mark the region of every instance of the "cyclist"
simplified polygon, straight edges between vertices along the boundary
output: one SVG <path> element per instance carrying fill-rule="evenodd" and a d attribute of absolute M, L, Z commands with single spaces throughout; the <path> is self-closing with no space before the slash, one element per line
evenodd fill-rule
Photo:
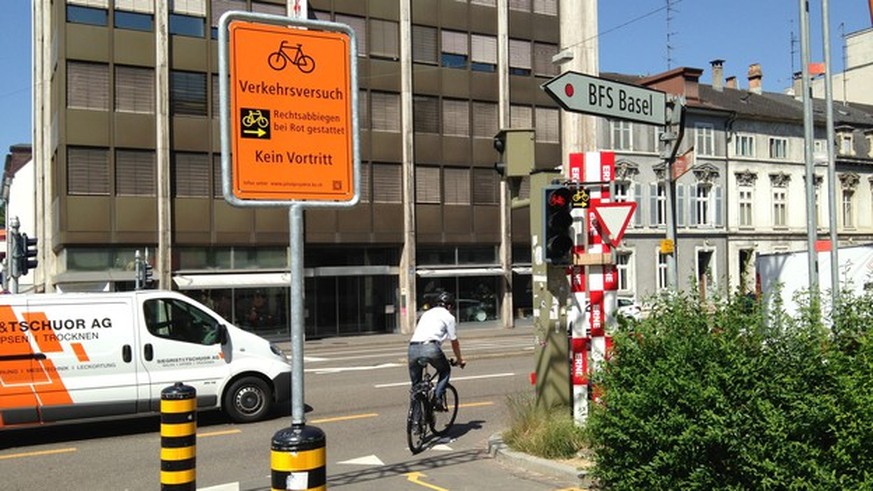
<path fill-rule="evenodd" d="M 455 299 L 451 293 L 443 291 L 438 295 L 435 306 L 424 312 L 418 322 L 409 344 L 408 353 L 408 365 L 410 377 L 413 387 L 421 381 L 423 368 L 415 361 L 419 358 L 425 357 L 438 373 L 438 379 L 435 390 L 436 402 L 436 410 L 446 411 L 444 395 L 450 377 L 451 367 L 441 347 L 442 343 L 448 338 L 459 366 L 464 367 L 465 363 L 461 353 L 460 343 L 457 338 L 455 318 L 451 311 L 454 306 Z"/>

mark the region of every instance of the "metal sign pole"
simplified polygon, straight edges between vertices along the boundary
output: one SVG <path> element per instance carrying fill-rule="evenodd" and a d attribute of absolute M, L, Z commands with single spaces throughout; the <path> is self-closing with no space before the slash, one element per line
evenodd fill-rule
<path fill-rule="evenodd" d="M 289 207 L 290 227 L 290 266 L 291 326 L 292 378 L 291 386 L 292 404 L 292 425 L 304 425 L 305 419 L 303 380 L 304 366 L 303 355 L 304 334 L 303 295 L 304 289 L 303 266 L 303 206 L 298 204 Z"/>

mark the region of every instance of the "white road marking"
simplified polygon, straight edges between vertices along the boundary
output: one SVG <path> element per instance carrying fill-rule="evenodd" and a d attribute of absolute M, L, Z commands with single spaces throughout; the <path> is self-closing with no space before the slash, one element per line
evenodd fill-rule
<path fill-rule="evenodd" d="M 370 455 L 364 457 L 338 462 L 338 464 L 360 465 L 379 466 L 384 465 L 384 462 L 379 459 L 376 455 Z"/>
<path fill-rule="evenodd" d="M 464 380 L 486 379 L 491 378 L 497 378 L 515 376 L 516 373 L 501 373 L 484 375 L 474 376 L 458 377 L 452 376 L 450 381 L 454 382 Z M 405 382 L 382 384 L 378 384 L 374 385 L 374 388 L 384 388 L 404 386 L 409 386 L 411 382 L 407 381 Z"/>
<path fill-rule="evenodd" d="M 234 483 L 228 483 L 209 487 L 203 488 L 197 488 L 197 491 L 240 491 L 239 483 L 238 482 Z"/>
<path fill-rule="evenodd" d="M 306 369 L 303 371 L 305 372 L 317 374 L 332 374 L 353 371 L 364 371 L 387 368 L 393 368 L 403 366 L 398 363 L 384 363 L 379 365 L 348 367 L 330 367 Z"/>

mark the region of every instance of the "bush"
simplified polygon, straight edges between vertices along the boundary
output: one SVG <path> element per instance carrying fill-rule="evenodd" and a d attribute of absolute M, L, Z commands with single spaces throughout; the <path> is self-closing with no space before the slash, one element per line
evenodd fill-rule
<path fill-rule="evenodd" d="M 612 357 L 594 378 L 606 391 L 601 405 L 593 406 L 585 429 L 597 462 L 593 473 L 604 489 L 628 490 L 651 489 L 834 489 L 873 489 L 873 434 L 873 340 L 868 329 L 873 321 L 873 298 L 846 298 L 832 311 L 833 329 L 828 329 L 808 310 L 791 319 L 782 312 L 768 312 L 745 297 L 737 297 L 706 306 L 686 294 L 675 298 L 657 300 L 651 315 L 641 323 L 622 324 L 615 334 Z"/>
<path fill-rule="evenodd" d="M 504 442 L 512 448 L 518 451 L 550 459 L 572 458 L 579 449 L 584 446 L 584 431 L 574 423 L 570 408 L 566 407 L 558 407 L 547 409 L 541 408 L 536 405 L 534 395 L 524 394 L 519 394 L 508 397 L 508 405 L 510 417 L 510 427 L 503 435 Z"/>

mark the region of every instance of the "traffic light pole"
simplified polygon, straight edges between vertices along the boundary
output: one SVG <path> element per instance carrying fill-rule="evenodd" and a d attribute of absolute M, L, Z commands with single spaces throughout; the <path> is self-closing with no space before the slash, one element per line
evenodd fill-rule
<path fill-rule="evenodd" d="M 19 228 L 20 222 L 17 216 L 11 218 L 10 223 L 11 229 L 11 233 L 8 238 L 9 242 L 7 257 L 7 261 L 9 274 L 9 291 L 13 294 L 17 294 L 19 289 L 18 278 L 20 276 L 19 265 L 19 256 L 21 253 Z"/>

